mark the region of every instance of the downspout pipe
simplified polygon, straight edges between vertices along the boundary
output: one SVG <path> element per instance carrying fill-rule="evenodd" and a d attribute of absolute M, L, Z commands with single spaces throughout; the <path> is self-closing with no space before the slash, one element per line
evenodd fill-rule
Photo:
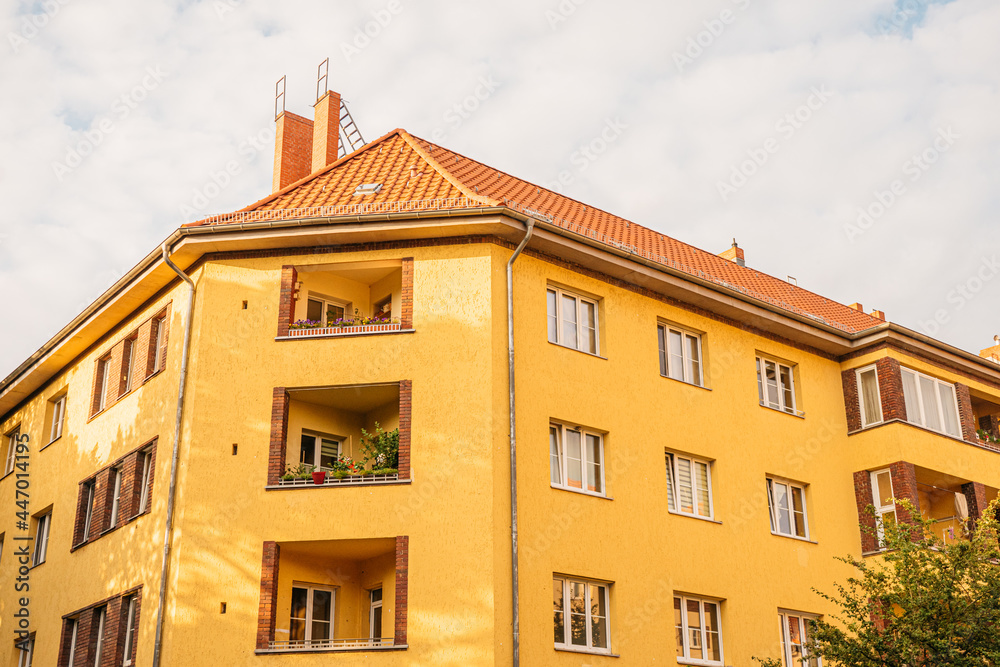
<path fill-rule="evenodd" d="M 188 365 L 189 349 L 194 310 L 195 285 L 191 279 L 169 259 L 168 242 L 162 244 L 162 257 L 165 264 L 175 272 L 188 286 L 187 312 L 185 321 L 177 404 L 172 453 L 161 571 L 152 666 L 159 667 L 162 644 L 169 559 L 172 542 L 172 530 L 182 421 Z"/>
<path fill-rule="evenodd" d="M 508 361 L 509 384 L 510 458 L 511 492 L 511 526 L 513 637 L 513 667 L 519 667 L 519 595 L 518 562 L 517 503 L 517 486 L 515 400 L 514 333 L 513 265 L 533 234 L 534 220 L 529 218 L 526 223 L 526 234 L 508 261 L 506 267 L 507 295 Z"/>

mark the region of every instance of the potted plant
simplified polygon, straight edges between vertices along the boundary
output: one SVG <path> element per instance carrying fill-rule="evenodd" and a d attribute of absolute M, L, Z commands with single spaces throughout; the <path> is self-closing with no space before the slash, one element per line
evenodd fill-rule
<path fill-rule="evenodd" d="M 325 481 L 327 475 L 326 471 L 320 470 L 314 470 L 311 474 L 314 484 L 318 485 L 322 485 Z"/>
<path fill-rule="evenodd" d="M 384 432 L 377 421 L 374 434 L 368 432 L 362 428 L 361 446 L 364 455 L 363 460 L 365 467 L 371 460 L 373 469 L 398 468 L 399 432 L 398 428 L 390 432 Z"/>

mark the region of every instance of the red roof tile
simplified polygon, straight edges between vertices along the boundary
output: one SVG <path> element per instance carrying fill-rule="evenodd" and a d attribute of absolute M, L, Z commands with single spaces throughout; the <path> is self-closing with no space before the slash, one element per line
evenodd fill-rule
<path fill-rule="evenodd" d="M 720 257 L 614 215 L 510 175 L 398 129 L 317 172 L 237 212 L 196 222 L 192 226 L 268 219 L 322 216 L 396 210 L 428 210 L 490 206 L 502 206 L 545 216 L 558 226 L 666 265 L 784 309 L 822 321 L 850 333 L 878 326 L 883 322 L 874 317 L 771 276 Z M 382 189 L 374 195 L 355 196 L 356 187 L 366 183 L 382 183 Z"/>

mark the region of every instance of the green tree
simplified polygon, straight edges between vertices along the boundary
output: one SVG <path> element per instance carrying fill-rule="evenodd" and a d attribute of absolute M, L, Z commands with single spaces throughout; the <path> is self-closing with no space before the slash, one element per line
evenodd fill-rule
<path fill-rule="evenodd" d="M 933 522 L 920 518 L 919 510 L 906 500 L 897 502 L 914 518 L 912 524 L 885 523 L 882 555 L 859 559 L 850 556 L 837 558 L 855 571 L 844 584 L 836 584 L 834 594 L 815 591 L 838 608 L 839 613 L 814 623 L 808 648 L 810 656 L 822 656 L 825 665 L 852 667 L 975 667 L 1000 665 L 1000 546 L 998 542 L 997 501 L 991 504 L 973 529 L 965 531 L 964 539 L 943 541 L 931 532 Z M 765 667 L 780 665 L 771 660 L 757 660 Z"/>

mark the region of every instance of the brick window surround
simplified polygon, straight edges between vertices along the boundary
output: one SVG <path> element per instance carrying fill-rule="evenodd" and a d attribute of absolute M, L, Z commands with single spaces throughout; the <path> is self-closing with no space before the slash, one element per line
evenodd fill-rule
<path fill-rule="evenodd" d="M 286 387 L 275 387 L 273 391 L 270 427 L 270 440 L 267 477 L 267 486 L 277 486 L 285 470 L 287 451 L 287 429 L 290 398 Z M 400 380 L 399 385 L 399 435 L 398 476 L 399 480 L 410 480 L 411 445 L 412 380 Z"/>
<path fill-rule="evenodd" d="M 87 544 L 151 511 L 155 477 L 155 463 L 158 438 L 154 438 L 79 483 L 78 500 L 75 519 L 71 552 Z M 113 499 L 112 468 L 121 467 L 122 474 L 117 526 L 109 526 Z M 147 450 L 151 452 L 149 497 L 146 510 L 138 511 L 141 498 L 144 454 Z M 87 510 L 88 487 L 91 483 L 94 487 L 94 498 L 88 541 L 83 541 Z"/>
<path fill-rule="evenodd" d="M 859 471 L 854 473 L 854 484 L 859 521 L 861 525 L 861 536 L 862 552 L 867 554 L 878 551 L 875 516 L 868 510 L 873 504 L 873 491 L 871 483 L 871 471 Z M 886 466 L 889 470 L 895 498 L 908 500 L 919 509 L 920 505 L 917 493 L 916 469 L 912 463 L 900 461 Z M 985 486 L 978 482 L 967 482 L 960 488 L 966 499 L 970 522 L 973 526 L 987 506 Z M 913 523 L 911 515 L 901 505 L 896 504 L 896 514 L 898 523 Z"/>
<path fill-rule="evenodd" d="M 142 586 L 135 588 L 93 604 L 64 616 L 57 662 L 58 667 L 67 667 L 70 663 L 70 654 L 73 620 L 77 622 L 77 637 L 73 660 L 73 665 L 93 665 L 98 638 L 97 634 L 100 610 L 105 607 L 106 611 L 102 652 L 101 667 L 116 667 L 124 663 L 127 648 L 133 659 L 133 665 L 136 661 L 142 601 Z M 128 599 L 134 596 L 136 601 L 134 630 L 132 634 L 130 647 L 125 646 L 127 627 Z"/>
<path fill-rule="evenodd" d="M 123 336 L 108 349 L 102 352 L 95 361 L 89 415 L 90 419 L 102 412 L 100 389 L 106 384 L 108 392 L 104 402 L 105 410 L 126 395 L 152 377 L 165 366 L 168 342 L 170 302 L 162 309 Z M 159 327 L 163 327 L 160 367 L 156 367 L 157 348 L 155 348 Z M 132 367 L 131 377 L 127 377 L 128 364 Z M 110 376 L 110 381 L 105 383 L 104 372 Z M 110 360 L 107 364 L 101 364 L 105 360 Z M 123 370 L 123 361 L 127 365 Z"/>
<path fill-rule="evenodd" d="M 896 359 L 885 357 L 875 361 L 882 411 L 883 423 L 894 421 L 907 421 L 907 417 L 900 364 Z M 856 367 L 842 371 L 842 385 L 844 394 L 848 433 L 852 434 L 862 429 L 859 392 Z M 955 383 L 955 387 L 962 436 L 965 441 L 977 444 L 976 428 L 969 389 L 965 384 Z"/>
<path fill-rule="evenodd" d="M 274 541 L 263 542 L 260 596 L 256 642 L 256 650 L 267 650 L 274 637 L 278 610 L 277 606 L 280 556 L 280 545 Z M 408 536 L 396 536 L 395 541 L 395 593 L 394 644 L 399 647 L 407 644 L 408 582 L 408 552 L 409 540 Z"/>
<path fill-rule="evenodd" d="M 296 295 L 297 271 L 294 265 L 282 265 L 279 296 L 277 337 L 287 337 L 293 320 L 297 300 Z M 401 259 L 401 306 L 400 329 L 405 330 L 413 329 L 413 291 L 414 261 L 412 257 Z"/>

